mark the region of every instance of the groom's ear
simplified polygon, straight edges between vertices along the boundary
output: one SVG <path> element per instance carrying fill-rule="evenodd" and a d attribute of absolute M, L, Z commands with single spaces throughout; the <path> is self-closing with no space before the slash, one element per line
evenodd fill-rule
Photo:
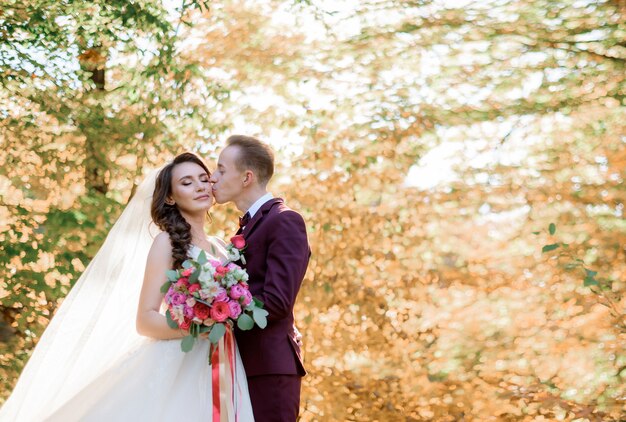
<path fill-rule="evenodd" d="M 249 170 L 247 170 L 244 172 L 244 176 L 243 183 L 244 187 L 252 185 L 256 179 L 256 176 L 253 171 Z"/>

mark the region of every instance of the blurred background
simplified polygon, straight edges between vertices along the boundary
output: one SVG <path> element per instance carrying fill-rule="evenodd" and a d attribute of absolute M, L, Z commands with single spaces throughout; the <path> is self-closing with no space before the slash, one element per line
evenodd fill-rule
<path fill-rule="evenodd" d="M 624 218 L 626 163 L 626 0 L 405 0 L 284 1 L 108 0 L 1 0 L 0 26 L 0 403 L 6 398 L 50 318 L 95 253 L 144 175 L 186 149 L 200 152 L 213 170 L 217 153 L 231 133 L 245 133 L 269 142 L 277 153 L 277 173 L 269 190 L 305 215 L 314 254 L 296 306 L 297 323 L 304 336 L 307 375 L 302 389 L 301 421 L 397 421 L 616 421 L 626 419 L 626 222 Z M 222 206 L 213 208 L 212 234 L 229 237 L 236 229 L 237 209 Z"/>

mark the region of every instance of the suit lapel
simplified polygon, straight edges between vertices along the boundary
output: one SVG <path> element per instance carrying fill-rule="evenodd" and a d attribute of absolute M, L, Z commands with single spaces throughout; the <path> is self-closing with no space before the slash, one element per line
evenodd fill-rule
<path fill-rule="evenodd" d="M 273 198 L 265 203 L 255 214 L 245 227 L 242 232 L 244 238 L 248 238 L 248 237 L 252 232 L 257 225 L 271 209 L 275 205 L 283 203 L 283 200 L 280 198 Z"/>

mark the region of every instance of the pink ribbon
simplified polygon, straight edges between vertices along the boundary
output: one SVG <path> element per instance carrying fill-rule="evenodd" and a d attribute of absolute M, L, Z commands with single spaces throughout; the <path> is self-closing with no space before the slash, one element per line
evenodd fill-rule
<path fill-rule="evenodd" d="M 234 336 L 230 327 L 226 324 L 226 332 L 222 340 L 220 340 L 216 346 L 211 346 L 211 367 L 213 413 L 212 422 L 238 421 L 238 415 L 235 411 L 235 349 Z"/>

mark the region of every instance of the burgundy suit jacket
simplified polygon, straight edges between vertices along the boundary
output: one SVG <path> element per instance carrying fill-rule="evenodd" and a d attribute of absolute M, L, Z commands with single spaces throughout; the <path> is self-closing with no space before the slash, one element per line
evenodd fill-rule
<path fill-rule="evenodd" d="M 235 330 L 237 343 L 247 376 L 288 374 L 305 376 L 306 372 L 302 360 L 301 351 L 295 340 L 293 307 L 309 262 L 310 250 L 304 221 L 301 215 L 287 207 L 281 198 L 274 198 L 267 202 L 259 209 L 241 232 L 246 240 L 246 248 L 244 252 L 249 279 L 248 283 L 253 296 L 261 300 L 269 313 L 267 328 L 261 329 L 256 326 L 250 331 Z"/>

